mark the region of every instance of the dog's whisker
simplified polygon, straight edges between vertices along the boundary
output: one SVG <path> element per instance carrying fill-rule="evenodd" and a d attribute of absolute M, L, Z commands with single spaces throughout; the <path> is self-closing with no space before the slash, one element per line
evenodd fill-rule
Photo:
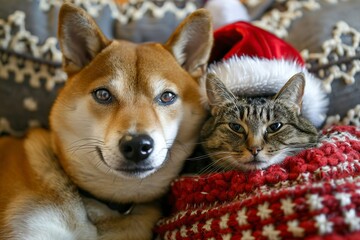
<path fill-rule="evenodd" d="M 81 139 L 83 140 L 79 140 L 72 143 L 69 148 L 81 146 L 88 145 L 94 145 L 98 146 L 96 145 L 103 146 L 104 144 L 104 142 L 100 141 L 92 141 Z"/>
<path fill-rule="evenodd" d="M 104 145 L 104 141 L 94 137 L 87 137 L 75 141 L 65 150 L 71 153 L 73 155 L 77 152 L 81 150 L 94 149 L 95 149 L 100 146 L 102 149 L 106 150 L 110 149 Z"/>

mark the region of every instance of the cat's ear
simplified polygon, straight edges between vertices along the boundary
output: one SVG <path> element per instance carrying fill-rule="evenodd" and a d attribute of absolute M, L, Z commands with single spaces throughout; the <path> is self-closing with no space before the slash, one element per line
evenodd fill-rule
<path fill-rule="evenodd" d="M 211 112 L 212 116 L 216 114 L 220 106 L 227 102 L 234 102 L 235 97 L 234 96 L 226 87 L 222 81 L 215 75 L 210 73 L 207 74 L 206 83 L 206 91 Z"/>
<path fill-rule="evenodd" d="M 299 113 L 300 115 L 302 104 L 302 99 L 304 94 L 305 82 L 305 78 L 303 73 L 297 73 L 288 80 L 287 82 L 275 96 L 275 100 L 282 100 L 286 103 L 291 105 L 297 108 L 298 115 Z"/>

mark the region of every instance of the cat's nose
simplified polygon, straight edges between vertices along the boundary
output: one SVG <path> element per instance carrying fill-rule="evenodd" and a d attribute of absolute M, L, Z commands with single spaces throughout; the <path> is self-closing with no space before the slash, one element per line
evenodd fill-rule
<path fill-rule="evenodd" d="M 255 146 L 247 148 L 253 156 L 257 156 L 258 154 L 263 148 L 259 146 Z"/>

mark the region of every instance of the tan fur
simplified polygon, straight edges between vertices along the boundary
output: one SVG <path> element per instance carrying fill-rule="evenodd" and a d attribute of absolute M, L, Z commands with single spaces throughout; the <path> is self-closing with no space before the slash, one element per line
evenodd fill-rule
<path fill-rule="evenodd" d="M 69 77 L 65 86 L 60 93 L 52 109 L 50 119 L 51 130 L 33 130 L 23 139 L 5 137 L 0 139 L 0 239 L 151 239 L 153 226 L 160 216 L 159 206 L 155 201 L 166 192 L 171 181 L 179 172 L 186 157 L 190 154 L 198 140 L 199 129 L 205 117 L 205 112 L 200 102 L 199 79 L 204 72 L 212 43 L 212 30 L 208 13 L 201 9 L 187 18 L 176 30 L 165 45 L 150 43 L 138 45 L 124 41 L 111 41 L 106 39 L 94 22 L 84 11 L 69 4 L 64 4 L 59 14 L 59 40 L 64 59 L 63 66 Z M 150 170 L 138 170 L 134 173 L 124 172 L 123 167 L 136 165 L 123 156 L 120 150 L 121 139 L 130 134 L 148 134 L 154 141 L 153 152 L 141 164 L 148 166 Z M 95 199 L 79 195 L 78 186 L 100 199 L 120 203 L 134 203 L 134 208 L 128 216 L 111 209 Z M 105 88 L 111 92 L 113 101 L 109 104 L 101 104 L 94 99 L 93 92 L 100 88 Z M 178 98 L 172 104 L 164 105 L 159 103 L 158 96 L 167 91 L 175 92 Z"/>

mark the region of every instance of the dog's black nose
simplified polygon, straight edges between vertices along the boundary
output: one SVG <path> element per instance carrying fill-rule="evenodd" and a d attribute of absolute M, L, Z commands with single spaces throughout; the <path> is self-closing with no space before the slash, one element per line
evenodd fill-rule
<path fill-rule="evenodd" d="M 125 135 L 120 141 L 120 150 L 126 159 L 135 162 L 139 162 L 146 159 L 152 152 L 153 151 L 154 143 L 153 139 L 149 136 L 144 134 L 139 134 L 141 135 Z"/>

